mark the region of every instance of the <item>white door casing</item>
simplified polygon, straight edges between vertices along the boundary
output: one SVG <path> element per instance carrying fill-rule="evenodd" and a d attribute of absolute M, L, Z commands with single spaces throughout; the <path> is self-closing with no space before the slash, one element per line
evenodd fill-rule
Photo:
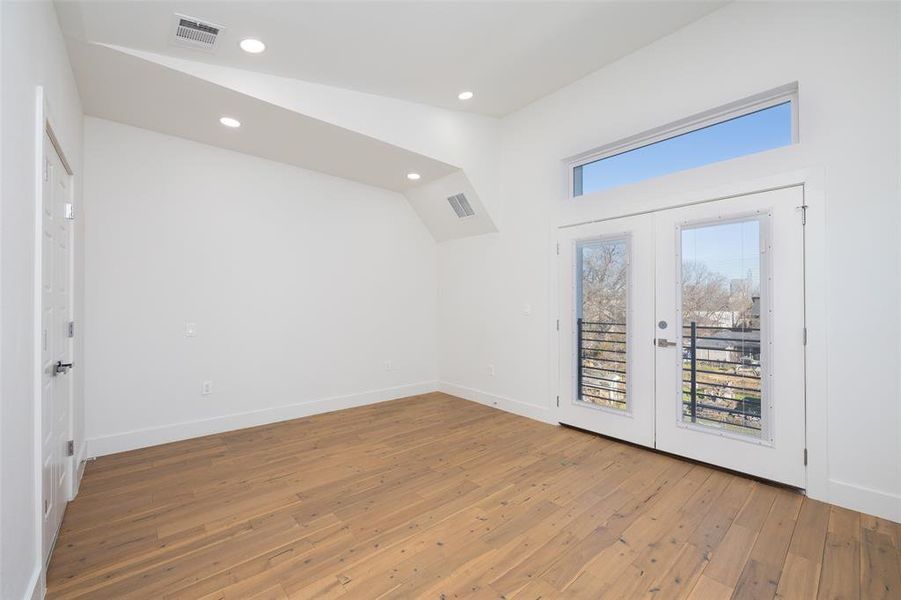
<path fill-rule="evenodd" d="M 43 140 L 44 154 L 41 207 L 41 335 L 39 340 L 41 353 L 41 456 L 43 559 L 47 561 L 60 526 L 71 486 L 69 480 L 71 473 L 68 449 L 72 387 L 67 367 L 57 367 L 71 363 L 72 346 L 68 331 L 71 318 L 72 244 L 71 221 L 72 201 L 71 176 L 59 155 L 49 135 L 45 132 Z"/>
<path fill-rule="evenodd" d="M 804 241 L 800 207 L 803 203 L 803 186 L 795 186 L 564 228 L 559 231 L 560 369 L 558 418 L 559 422 L 798 487 L 805 487 L 804 290 Z M 761 398 L 762 432 L 747 436 L 745 427 L 712 427 L 701 419 L 694 423 L 684 417 L 683 370 L 686 366 L 681 323 L 681 243 L 683 230 L 747 221 L 760 236 L 760 363 L 749 372 L 760 373 L 759 394 Z M 578 267 L 580 245 L 596 240 L 627 239 L 629 244 L 628 349 L 628 411 L 599 408 L 578 400 L 577 320 L 581 314 Z"/>

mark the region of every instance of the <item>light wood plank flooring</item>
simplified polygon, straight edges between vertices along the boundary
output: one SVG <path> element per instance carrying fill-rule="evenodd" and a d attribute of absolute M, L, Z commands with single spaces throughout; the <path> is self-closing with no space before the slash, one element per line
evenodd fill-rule
<path fill-rule="evenodd" d="M 49 598 L 199 598 L 214 599 L 341 598 L 653 598 L 901 598 L 901 528 L 894 523 L 809 500 L 794 492 L 574 430 L 544 424 L 437 393 L 99 458 L 88 466 L 78 497 L 69 507 L 48 575 Z"/>

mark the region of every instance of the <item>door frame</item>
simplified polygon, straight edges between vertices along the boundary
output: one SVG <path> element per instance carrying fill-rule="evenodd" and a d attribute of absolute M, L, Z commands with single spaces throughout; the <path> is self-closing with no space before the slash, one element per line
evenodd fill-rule
<path fill-rule="evenodd" d="M 51 107 L 43 87 L 38 86 L 36 96 L 35 148 L 34 259 L 34 321 L 33 325 L 34 363 L 33 375 L 34 393 L 34 479 L 35 509 L 33 517 L 35 523 L 36 543 L 39 550 L 40 572 L 40 587 L 43 591 L 47 565 L 44 560 L 42 501 L 43 495 L 42 470 L 43 460 L 42 427 L 42 359 L 41 355 L 42 337 L 43 216 L 44 135 L 48 136 L 70 179 L 69 200 L 75 209 L 75 173 L 67 157 Z M 69 279 L 69 306 L 73 317 L 75 308 L 74 302 L 75 256 L 74 246 L 75 226 L 70 228 Z M 67 488 L 67 503 L 73 499 L 77 485 L 77 471 L 76 456 L 68 457 L 66 468 Z M 74 439 L 74 416 L 75 396 L 74 378 L 68 377 L 66 384 L 70 387 L 68 418 L 68 439 Z M 76 345 L 72 342 L 71 353 L 74 363 L 80 358 L 76 356 Z"/>
<path fill-rule="evenodd" d="M 569 203 L 598 203 L 587 216 L 583 211 L 559 210 L 556 224 L 552 225 L 550 234 L 553 255 L 550 261 L 550 282 L 558 282 L 559 270 L 569 266 L 558 264 L 559 230 L 597 222 L 728 199 L 734 197 L 792 187 L 801 187 L 805 209 L 804 246 L 804 315 L 807 331 L 804 384 L 805 396 L 805 445 L 807 449 L 806 494 L 813 498 L 828 501 L 830 497 L 828 474 L 827 430 L 828 389 L 827 350 L 827 305 L 821 299 L 811 298 L 806 290 L 827 290 L 826 250 L 826 200 L 824 188 L 825 172 L 822 167 L 810 167 L 752 179 L 746 179 L 713 187 L 705 187 L 701 179 L 694 185 L 672 194 L 661 194 L 658 186 L 651 186 L 646 195 L 631 189 L 628 195 L 636 200 L 636 212 L 603 206 L 610 193 L 600 200 L 589 195 L 563 201 Z M 561 312 L 555 286 L 551 286 L 549 301 L 553 346 L 556 356 L 548 362 L 551 379 L 549 405 L 555 421 L 558 413 L 561 370 L 559 351 L 559 332 Z M 587 219 L 575 220 L 575 215 L 591 217 Z"/>

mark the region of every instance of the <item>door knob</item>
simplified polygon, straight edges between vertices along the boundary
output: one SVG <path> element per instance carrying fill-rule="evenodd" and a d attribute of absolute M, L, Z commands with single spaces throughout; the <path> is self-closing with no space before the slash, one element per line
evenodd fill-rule
<path fill-rule="evenodd" d="M 673 347 L 677 346 L 677 342 L 672 342 L 664 338 L 657 338 L 656 343 L 658 347 L 663 348 L 669 347 Z"/>
<path fill-rule="evenodd" d="M 73 363 L 64 363 L 58 360 L 54 366 L 54 373 L 53 371 L 54 376 L 58 374 L 66 374 L 73 365 Z"/>

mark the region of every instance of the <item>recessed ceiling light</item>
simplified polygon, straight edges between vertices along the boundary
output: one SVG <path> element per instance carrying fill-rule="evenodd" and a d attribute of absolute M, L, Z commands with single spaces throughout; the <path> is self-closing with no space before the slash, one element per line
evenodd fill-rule
<path fill-rule="evenodd" d="M 474 97 L 473 96 L 473 92 L 469 91 L 464 91 L 457 95 L 460 100 L 469 100 Z"/>
<path fill-rule="evenodd" d="M 407 179 L 412 180 L 412 181 L 419 180 L 421 177 L 419 173 L 411 172 L 406 175 Z"/>
<path fill-rule="evenodd" d="M 251 38 L 241 40 L 240 45 L 241 49 L 246 52 L 254 54 L 261 53 L 266 49 L 265 44 L 261 41 L 257 39 Z"/>
<path fill-rule="evenodd" d="M 221 124 L 227 127 L 232 128 L 237 128 L 241 126 L 241 122 L 234 118 L 230 117 L 221 117 L 219 120 Z"/>

